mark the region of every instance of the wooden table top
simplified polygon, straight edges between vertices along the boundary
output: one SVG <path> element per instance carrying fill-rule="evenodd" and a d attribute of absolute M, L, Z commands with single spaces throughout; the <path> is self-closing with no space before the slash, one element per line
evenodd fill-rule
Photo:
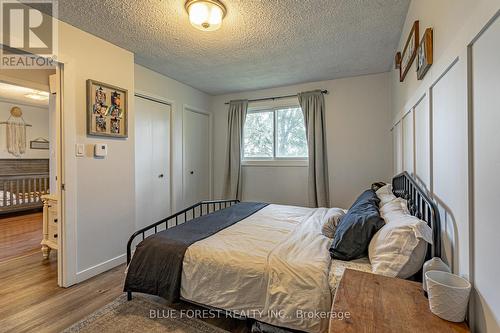
<path fill-rule="evenodd" d="M 444 320 L 433 314 L 429 309 L 428 299 L 424 295 L 421 283 L 378 275 L 354 270 L 346 269 L 337 290 L 330 320 L 330 333 L 339 332 L 382 332 L 386 333 L 393 332 L 419 332 L 423 333 L 434 332 L 470 332 L 465 323 L 454 323 Z"/>

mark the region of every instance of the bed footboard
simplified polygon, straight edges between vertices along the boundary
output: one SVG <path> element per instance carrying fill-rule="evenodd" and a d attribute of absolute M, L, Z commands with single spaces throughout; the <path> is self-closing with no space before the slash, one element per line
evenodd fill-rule
<path fill-rule="evenodd" d="M 239 200 L 234 199 L 232 200 L 223 200 L 201 201 L 174 214 L 139 230 L 132 234 L 127 243 L 127 266 L 129 265 L 132 257 L 132 249 L 135 248 L 134 242 L 136 239 L 143 240 L 148 236 L 155 234 L 159 232 L 176 226 L 180 224 L 207 214 L 229 207 L 240 202 Z M 128 301 L 132 299 L 132 292 L 127 292 Z"/>

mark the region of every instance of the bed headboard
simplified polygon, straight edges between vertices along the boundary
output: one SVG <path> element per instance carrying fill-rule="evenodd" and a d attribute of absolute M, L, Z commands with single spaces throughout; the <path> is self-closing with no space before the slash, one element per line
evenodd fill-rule
<path fill-rule="evenodd" d="M 426 255 L 426 260 L 435 257 L 441 257 L 441 232 L 440 217 L 438 209 L 434 201 L 432 201 L 426 193 L 406 171 L 392 178 L 393 194 L 407 200 L 410 213 L 418 218 L 427 222 L 433 232 L 433 245 L 430 244 Z"/>

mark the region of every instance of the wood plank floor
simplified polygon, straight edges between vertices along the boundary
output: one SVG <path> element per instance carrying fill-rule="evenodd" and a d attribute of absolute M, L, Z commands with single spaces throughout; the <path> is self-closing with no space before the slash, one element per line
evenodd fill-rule
<path fill-rule="evenodd" d="M 8 260 L 17 257 L 33 253 L 41 249 L 40 243 L 42 239 L 42 231 L 43 219 L 42 212 L 30 212 L 26 213 L 18 213 L 6 215 L 0 215 L 0 262 Z"/>
<path fill-rule="evenodd" d="M 122 294 L 125 267 L 122 265 L 77 285 L 67 288 L 57 288 L 57 265 L 56 261 L 57 253 L 53 251 L 48 260 L 42 260 L 41 252 L 0 263 L 0 332 L 13 332 L 17 333 L 30 332 L 58 332 L 85 317 L 101 307 L 109 303 Z M 250 331 L 244 321 L 229 319 L 210 319 L 209 322 L 230 332 L 239 333 L 246 333 Z M 184 303 L 173 306 L 178 309 L 197 307 Z M 151 297 L 156 301 L 163 302 L 159 297 Z"/>

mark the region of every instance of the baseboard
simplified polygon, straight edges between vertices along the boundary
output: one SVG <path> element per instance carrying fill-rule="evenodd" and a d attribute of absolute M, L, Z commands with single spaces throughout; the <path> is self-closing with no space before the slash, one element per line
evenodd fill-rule
<path fill-rule="evenodd" d="M 79 283 L 113 268 L 117 266 L 126 262 L 126 254 L 123 254 L 116 257 L 81 271 L 76 273 L 76 283 Z"/>

